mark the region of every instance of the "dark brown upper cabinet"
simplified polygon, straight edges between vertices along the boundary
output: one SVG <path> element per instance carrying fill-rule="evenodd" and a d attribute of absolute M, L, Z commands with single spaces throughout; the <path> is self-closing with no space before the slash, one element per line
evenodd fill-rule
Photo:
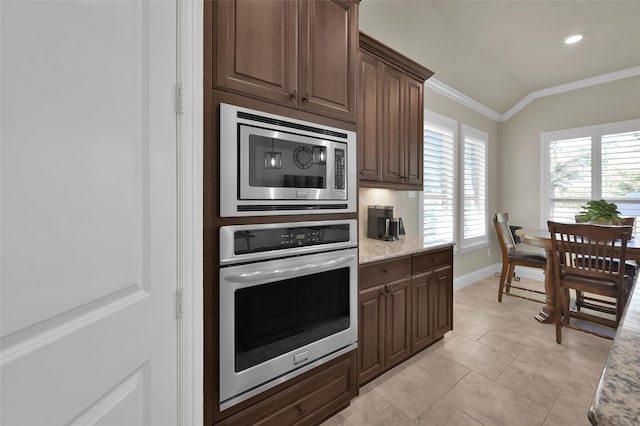
<path fill-rule="evenodd" d="M 359 170 L 361 186 L 418 190 L 422 190 L 423 144 L 423 83 L 433 72 L 360 32 L 358 124 Z"/>
<path fill-rule="evenodd" d="M 214 88 L 231 91 L 297 109 L 349 122 L 355 122 L 356 89 L 358 45 L 358 1 L 344 0 L 300 0 L 296 1 L 278 0 L 242 0 L 238 1 L 220 1 L 215 3 L 215 63 Z"/>

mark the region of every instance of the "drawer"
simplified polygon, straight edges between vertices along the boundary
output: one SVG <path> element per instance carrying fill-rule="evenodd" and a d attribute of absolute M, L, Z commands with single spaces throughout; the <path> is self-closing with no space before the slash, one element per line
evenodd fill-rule
<path fill-rule="evenodd" d="M 328 363 L 328 366 L 318 368 L 318 372 L 302 382 L 297 383 L 282 391 L 234 415 L 219 424 L 243 426 L 249 425 L 274 426 L 297 424 L 318 424 L 320 420 L 332 415 L 349 404 L 356 394 L 356 350 L 348 354 Z"/>
<path fill-rule="evenodd" d="M 371 263 L 360 266 L 358 283 L 360 291 L 380 284 L 387 283 L 411 276 L 411 256 L 404 257 L 390 260 Z"/>
<path fill-rule="evenodd" d="M 412 275 L 414 275 L 432 270 L 440 267 L 452 265 L 452 248 L 447 248 L 445 249 L 417 254 L 412 255 Z"/>

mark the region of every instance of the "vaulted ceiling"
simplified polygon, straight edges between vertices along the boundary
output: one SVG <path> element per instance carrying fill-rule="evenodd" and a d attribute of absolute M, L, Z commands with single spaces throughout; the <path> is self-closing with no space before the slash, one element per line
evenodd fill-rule
<path fill-rule="evenodd" d="M 415 60 L 434 71 L 437 80 L 497 112 L 503 114 L 532 92 L 624 70 L 617 76 L 640 75 L 640 1 L 439 1 L 405 0 L 363 0 L 360 4 L 360 30 Z M 584 40 L 574 45 L 565 45 L 562 39 L 574 33 L 584 33 Z"/>

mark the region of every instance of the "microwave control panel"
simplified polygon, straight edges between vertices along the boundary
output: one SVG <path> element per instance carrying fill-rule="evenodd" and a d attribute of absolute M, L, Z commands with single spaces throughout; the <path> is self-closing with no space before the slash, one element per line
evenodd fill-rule
<path fill-rule="evenodd" d="M 335 149 L 335 189 L 341 190 L 345 190 L 345 171 L 346 167 L 345 162 L 345 151 L 342 149 Z"/>

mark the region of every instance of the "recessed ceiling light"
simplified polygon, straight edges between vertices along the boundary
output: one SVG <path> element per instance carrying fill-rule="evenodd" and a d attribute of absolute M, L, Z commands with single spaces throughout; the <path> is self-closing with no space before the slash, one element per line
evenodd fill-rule
<path fill-rule="evenodd" d="M 564 43 L 567 44 L 573 44 L 578 42 L 582 40 L 583 39 L 583 35 L 581 34 L 575 34 L 565 38 Z"/>

